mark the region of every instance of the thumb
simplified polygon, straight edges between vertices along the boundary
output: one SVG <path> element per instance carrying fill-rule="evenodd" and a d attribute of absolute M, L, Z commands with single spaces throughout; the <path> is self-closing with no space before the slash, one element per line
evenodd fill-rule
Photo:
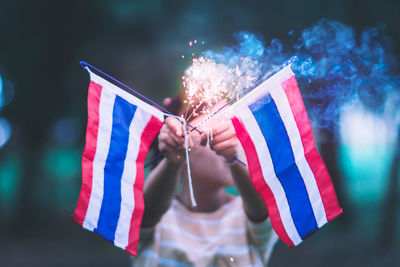
<path fill-rule="evenodd" d="M 200 137 L 200 143 L 202 146 L 206 146 L 208 137 L 207 135 L 208 134 L 203 132 Z"/>

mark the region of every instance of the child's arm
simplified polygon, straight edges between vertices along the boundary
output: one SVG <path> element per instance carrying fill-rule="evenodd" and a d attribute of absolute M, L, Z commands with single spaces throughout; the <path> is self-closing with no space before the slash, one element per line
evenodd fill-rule
<path fill-rule="evenodd" d="M 158 137 L 159 145 L 159 150 L 164 153 L 164 159 L 159 163 L 157 167 L 152 170 L 148 177 L 144 186 L 143 195 L 144 195 L 145 209 L 142 221 L 142 226 L 147 227 L 151 227 L 158 223 L 161 217 L 169 208 L 173 199 L 176 187 L 178 183 L 179 173 L 180 168 L 185 158 L 184 147 L 183 129 L 181 123 L 175 118 L 167 117 Z"/>
<path fill-rule="evenodd" d="M 231 164 L 230 168 L 234 182 L 235 182 L 237 189 L 243 200 L 244 209 L 249 219 L 255 222 L 260 222 L 265 220 L 268 216 L 267 209 L 263 200 L 252 183 L 249 173 L 248 168 L 234 160 L 239 155 L 240 149 L 240 143 L 236 136 L 232 123 L 229 121 L 224 121 L 226 122 L 213 124 L 213 139 L 210 143 L 211 149 L 224 158 L 227 162 Z M 207 141 L 207 137 L 204 133 L 201 137 L 201 144 L 205 145 Z"/>
<path fill-rule="evenodd" d="M 243 200 L 244 208 L 248 218 L 254 222 L 260 222 L 266 220 L 268 214 L 266 206 L 263 200 L 260 195 L 255 188 L 251 181 L 250 175 L 247 167 L 240 164 L 236 162 L 237 163 L 230 166 L 230 167 L 237 189 Z"/>

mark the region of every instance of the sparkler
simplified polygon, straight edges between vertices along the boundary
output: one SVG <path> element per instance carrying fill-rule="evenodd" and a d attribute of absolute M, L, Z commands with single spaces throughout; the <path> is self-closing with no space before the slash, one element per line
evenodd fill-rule
<path fill-rule="evenodd" d="M 188 107 L 185 117 L 186 120 L 190 120 L 192 116 L 195 117 L 201 114 L 209 114 L 214 105 L 223 102 L 227 102 L 232 99 L 237 97 L 243 90 L 252 86 L 259 77 L 259 73 L 255 71 L 249 73 L 248 69 L 257 68 L 258 62 L 248 57 L 244 57 L 233 67 L 223 63 L 219 63 L 212 58 L 202 56 L 192 59 L 192 64 L 186 69 L 182 78 L 182 83 L 185 89 L 187 99 L 185 101 Z M 192 111 L 191 114 L 187 114 L 190 107 Z"/>
<path fill-rule="evenodd" d="M 187 112 L 190 108 L 194 111 L 190 114 L 184 114 L 187 121 L 193 116 L 195 117 L 200 114 L 208 114 L 213 106 L 223 100 L 230 99 L 236 96 L 235 88 L 235 76 L 234 71 L 223 64 L 217 63 L 212 59 L 204 57 L 200 57 L 192 60 L 192 65 L 187 68 L 182 78 L 182 82 L 186 92 L 188 108 Z"/>
<path fill-rule="evenodd" d="M 261 63 L 251 56 L 242 55 L 236 56 L 230 60 L 222 59 L 215 53 L 216 59 L 208 50 L 208 53 L 202 53 L 199 57 L 195 58 L 193 52 L 191 64 L 185 71 L 182 77 L 182 82 L 186 95 L 184 102 L 187 106 L 186 112 L 182 116 L 187 122 L 203 113 L 207 117 L 195 127 L 200 125 L 207 129 L 206 133 L 212 133 L 210 119 L 210 115 L 217 105 L 228 102 L 236 98 L 246 89 L 253 86 L 260 76 Z M 200 43 L 195 40 L 188 43 L 190 47 Z M 208 136 L 207 141 L 212 140 L 212 134 Z M 221 118 L 223 123 L 224 118 Z"/>

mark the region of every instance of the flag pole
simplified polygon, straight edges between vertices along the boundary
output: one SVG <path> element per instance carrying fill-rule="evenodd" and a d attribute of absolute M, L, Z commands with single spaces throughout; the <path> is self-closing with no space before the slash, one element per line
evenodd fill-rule
<path fill-rule="evenodd" d="M 155 106 L 166 113 L 173 115 L 173 114 L 164 108 L 160 105 L 133 89 L 126 85 L 109 75 L 95 67 L 88 63 L 84 61 L 80 61 L 80 66 L 85 69 L 89 68 L 92 69 L 111 80 L 117 84 L 123 87 L 128 90 L 132 93 L 151 104 Z"/>

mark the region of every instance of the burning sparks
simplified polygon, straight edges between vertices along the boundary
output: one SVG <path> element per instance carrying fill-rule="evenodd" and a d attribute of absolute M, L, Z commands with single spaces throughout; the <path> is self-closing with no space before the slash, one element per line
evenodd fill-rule
<path fill-rule="evenodd" d="M 261 76 L 261 64 L 259 60 L 263 53 L 263 47 L 257 44 L 257 46 L 247 40 L 253 36 L 248 34 L 242 36 L 240 49 L 234 48 L 226 50 L 222 54 L 211 51 L 199 51 L 198 48 L 203 48 L 205 42 L 194 39 L 189 41 L 188 44 L 192 49 L 191 54 L 186 57 L 182 54 L 182 58 L 191 58 L 191 64 L 185 71 L 182 77 L 182 81 L 186 94 L 187 98 L 185 102 L 188 106 L 185 116 L 187 120 L 200 114 L 209 114 L 212 109 L 216 104 L 228 101 L 238 96 L 247 88 L 253 85 L 256 80 Z"/>
<path fill-rule="evenodd" d="M 188 43 L 191 48 L 193 46 L 193 44 L 197 44 L 197 40 L 193 40 L 195 41 L 189 41 L 189 43 Z M 204 41 L 202 41 L 202 44 L 204 44 Z"/>
<path fill-rule="evenodd" d="M 194 111 L 190 114 L 187 114 L 186 119 L 188 119 L 192 116 L 196 116 L 200 114 L 208 114 L 214 105 L 223 101 L 228 101 L 233 98 L 238 96 L 242 91 L 252 85 L 259 76 L 257 72 L 249 72 L 249 69 L 253 69 L 258 64 L 247 57 L 241 58 L 238 64 L 233 67 L 230 67 L 222 63 L 218 63 L 212 58 L 201 56 L 192 60 L 192 64 L 187 68 L 182 77 L 183 85 L 186 93 L 188 106 Z"/>
<path fill-rule="evenodd" d="M 191 40 L 188 42 L 188 46 L 193 50 L 199 51 L 197 50 L 203 48 L 201 47 L 205 45 L 205 41 L 198 41 L 196 38 L 195 40 Z M 187 58 L 192 59 L 196 56 L 196 53 L 192 51 L 189 55 L 185 56 L 185 54 L 182 54 L 181 57 L 183 59 Z"/>
<path fill-rule="evenodd" d="M 183 84 L 187 97 L 188 105 L 193 108 L 193 113 L 189 116 L 196 116 L 200 113 L 208 113 L 211 109 L 213 105 L 224 100 L 229 99 L 236 96 L 234 80 L 236 79 L 232 69 L 222 64 L 218 64 L 212 59 L 204 57 L 194 58 L 191 66 L 187 69 L 182 77 Z"/>

